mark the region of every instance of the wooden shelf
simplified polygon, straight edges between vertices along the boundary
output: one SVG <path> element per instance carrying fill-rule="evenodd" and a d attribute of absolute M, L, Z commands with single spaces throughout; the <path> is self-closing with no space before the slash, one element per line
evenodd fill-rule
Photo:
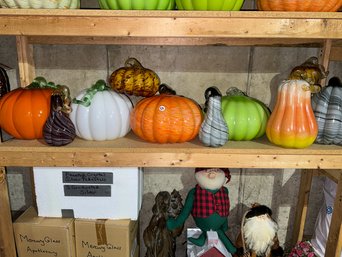
<path fill-rule="evenodd" d="M 25 86 L 31 82 L 35 75 L 33 44 L 121 44 L 144 45 L 240 45 L 305 46 L 322 48 L 321 62 L 326 68 L 330 60 L 342 60 L 342 13 L 284 12 L 241 11 L 237 12 L 179 11 L 116 11 L 94 10 L 54 10 L 8 9 L 0 9 L 0 36 L 16 36 L 18 56 L 18 63 L 21 85 Z M 131 133 L 124 138 L 111 141 L 97 142 L 78 139 L 66 146 L 60 147 L 47 146 L 43 140 L 10 140 L 0 144 L 0 217 L 0 255 L 4 257 L 16 257 L 16 251 L 11 218 L 5 166 L 130 166 L 153 167 L 201 167 L 260 168 L 294 168 L 303 169 L 293 235 L 295 240 L 301 240 L 303 235 L 307 204 L 313 173 L 312 168 L 338 182 L 337 193 L 325 256 L 339 257 L 342 246 L 341 214 L 342 210 L 342 147 L 333 145 L 313 145 L 304 149 L 285 149 L 272 145 L 265 137 L 254 141 L 236 142 L 231 141 L 221 148 L 204 147 L 198 140 L 181 144 L 153 144 L 144 142 Z"/>
<path fill-rule="evenodd" d="M 213 43 L 227 38 L 231 40 L 252 39 L 283 39 L 287 43 L 305 39 L 318 40 L 335 39 L 342 39 L 342 13 L 269 12 L 253 11 L 228 12 L 188 11 L 126 11 L 92 10 L 47 10 L 13 9 L 0 9 L 0 35 L 33 36 L 65 36 L 88 37 L 88 42 L 96 41 L 97 37 L 118 38 L 125 38 L 124 42 L 129 43 L 131 39 L 139 39 L 153 44 L 156 38 L 163 39 L 170 44 L 184 43 L 188 40 L 195 45 L 197 38 L 201 44 L 204 38 Z"/>
<path fill-rule="evenodd" d="M 194 167 L 199 166 L 245 168 L 292 168 L 315 169 L 336 169 L 342 167 L 342 147 L 334 145 L 321 145 L 315 144 L 308 148 L 302 149 L 286 149 L 272 145 L 265 137 L 254 141 L 229 141 L 225 146 L 218 148 L 205 147 L 197 140 L 180 144 L 156 144 L 144 142 L 131 133 L 126 137 L 111 141 L 89 141 L 77 138 L 74 142 L 66 146 L 60 147 L 47 146 L 43 140 L 11 140 L 0 145 L 0 166 L 130 166 L 153 167 Z"/>
<path fill-rule="evenodd" d="M 234 12 L 192 11 L 129 11 L 95 10 L 60 10 L 8 9 L 0 8 L 0 35 L 25 36 L 28 44 L 104 44 L 111 45 L 115 44 L 146 45 L 236 45 L 249 46 L 253 45 L 260 46 L 298 46 L 321 47 L 329 40 L 331 40 L 331 60 L 338 61 L 342 60 L 342 12 L 333 13 L 279 12 L 246 11 Z"/>

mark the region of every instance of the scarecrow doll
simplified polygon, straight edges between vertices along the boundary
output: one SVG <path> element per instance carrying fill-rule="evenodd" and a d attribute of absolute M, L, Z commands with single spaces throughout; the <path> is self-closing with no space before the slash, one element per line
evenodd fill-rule
<path fill-rule="evenodd" d="M 219 238 L 229 252 L 233 254 L 237 251 L 235 247 L 225 233 L 228 229 L 228 219 L 230 204 L 229 200 L 228 189 L 223 185 L 230 181 L 230 173 L 228 168 L 195 168 L 195 178 L 197 182 L 196 186 L 190 190 L 185 201 L 185 203 L 181 213 L 177 218 L 168 219 L 167 224 L 167 228 L 171 231 L 182 226 L 191 213 L 198 228 L 202 229 L 202 234 L 197 238 L 192 237 L 187 240 L 198 246 L 202 246 L 206 243 L 207 236 L 206 232 L 211 230 L 217 232 Z"/>

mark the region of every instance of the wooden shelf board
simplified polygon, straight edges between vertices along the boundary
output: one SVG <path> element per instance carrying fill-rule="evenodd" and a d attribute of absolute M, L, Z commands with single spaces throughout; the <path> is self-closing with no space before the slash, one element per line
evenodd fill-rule
<path fill-rule="evenodd" d="M 112 10 L 90 9 L 20 9 L 2 8 L 0 11 L 1 15 L 11 16 L 15 15 L 20 16 L 48 16 L 52 17 L 57 16 L 80 17 L 159 17 L 168 17 L 181 18 L 196 17 L 203 18 L 201 17 L 234 18 L 288 18 L 305 19 L 309 18 L 314 19 L 328 18 L 333 19 L 341 19 L 341 12 L 303 12 L 259 11 L 249 10 L 251 11 L 190 11 L 172 10 L 168 11 L 148 10 Z"/>
<path fill-rule="evenodd" d="M 28 39 L 29 44 L 63 44 L 67 45 L 72 44 L 83 44 L 114 45 L 167 45 L 190 46 L 196 45 L 239 46 L 290 46 L 297 47 L 301 46 L 306 47 L 321 47 L 325 41 L 321 39 L 292 39 L 282 38 L 270 39 L 254 38 L 250 39 L 242 38 L 205 38 L 201 37 L 185 38 L 179 38 L 151 37 L 147 38 L 137 37 L 93 37 L 53 36 L 49 37 L 39 36 L 30 36 Z"/>
<path fill-rule="evenodd" d="M 253 141 L 229 141 L 225 146 L 218 148 L 204 147 L 197 139 L 190 142 L 179 144 L 152 144 L 141 140 L 131 133 L 124 138 L 110 141 L 89 141 L 77 138 L 74 142 L 66 146 L 60 147 L 47 146 L 43 140 L 10 140 L 0 145 L 0 166 L 118 166 L 164 167 L 196 167 L 203 166 L 241 168 L 293 168 L 316 169 L 337 169 L 342 167 L 342 147 L 334 145 L 319 145 L 315 144 L 305 149 L 285 149 L 271 144 L 264 138 Z"/>
<path fill-rule="evenodd" d="M 342 39 L 342 13 L 311 13 L 244 11 L 236 12 L 160 11 L 120 11 L 98 10 L 58 10 L 0 9 L 0 35 L 48 36 L 112 37 L 165 38 L 250 38 L 325 39 Z"/>

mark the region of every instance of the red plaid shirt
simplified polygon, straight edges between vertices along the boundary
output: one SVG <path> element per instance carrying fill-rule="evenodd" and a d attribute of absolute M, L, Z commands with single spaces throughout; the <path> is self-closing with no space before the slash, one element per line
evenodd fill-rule
<path fill-rule="evenodd" d="M 192 211 L 192 216 L 200 218 L 206 218 L 216 212 L 222 217 L 227 217 L 229 214 L 230 203 L 228 195 L 223 187 L 218 191 L 214 194 L 202 188 L 198 185 L 196 185 L 194 196 L 194 201 Z"/>

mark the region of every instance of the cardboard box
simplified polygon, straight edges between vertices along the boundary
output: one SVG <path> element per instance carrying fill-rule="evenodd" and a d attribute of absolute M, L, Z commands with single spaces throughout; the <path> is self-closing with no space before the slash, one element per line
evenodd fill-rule
<path fill-rule="evenodd" d="M 74 224 L 74 219 L 70 218 L 48 218 L 38 217 L 35 209 L 31 207 L 24 212 L 13 224 L 16 243 L 17 247 L 18 257 L 76 257 L 75 247 Z"/>
<path fill-rule="evenodd" d="M 69 217 L 89 219 L 128 219 L 137 220 L 141 206 L 143 190 L 143 178 L 142 169 L 133 167 L 119 168 L 106 167 L 102 168 L 50 167 L 33 167 L 36 197 L 38 209 L 38 215 L 46 217 Z"/>
<path fill-rule="evenodd" d="M 76 247 L 77 257 L 139 257 L 139 248 L 137 236 L 138 230 L 138 221 L 126 220 L 94 220 L 76 219 L 75 222 Z"/>

